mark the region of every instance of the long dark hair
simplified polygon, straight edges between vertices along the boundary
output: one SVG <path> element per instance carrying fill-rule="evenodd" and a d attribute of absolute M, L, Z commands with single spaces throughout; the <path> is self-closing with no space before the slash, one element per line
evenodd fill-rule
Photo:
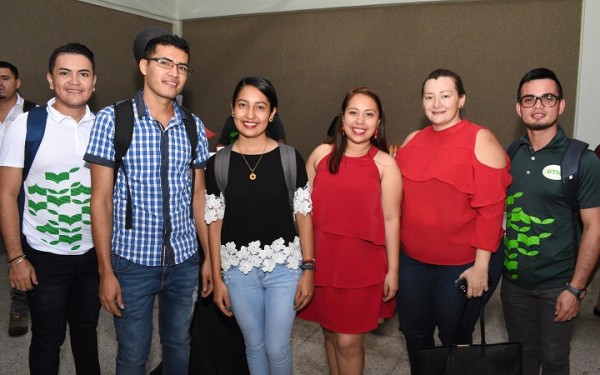
<path fill-rule="evenodd" d="M 342 131 L 342 119 L 349 102 L 355 95 L 360 94 L 366 95 L 375 101 L 380 117 L 380 121 L 375 133 L 370 139 L 370 143 L 384 152 L 389 153 L 385 132 L 385 118 L 380 98 L 374 91 L 366 87 L 356 87 L 349 91 L 343 100 L 340 114 L 337 118 L 335 128 L 335 132 L 333 136 L 333 140 L 330 142 L 333 146 L 330 158 L 328 162 L 328 168 L 331 174 L 337 173 L 347 145 L 347 137 Z"/>

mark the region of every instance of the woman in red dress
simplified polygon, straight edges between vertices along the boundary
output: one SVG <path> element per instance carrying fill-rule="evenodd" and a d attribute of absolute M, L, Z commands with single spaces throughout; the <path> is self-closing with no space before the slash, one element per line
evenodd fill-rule
<path fill-rule="evenodd" d="M 308 177 L 312 192 L 313 208 L 313 222 L 315 233 L 315 256 L 317 268 L 315 275 L 315 292 L 312 303 L 299 314 L 300 318 L 318 322 L 322 326 L 330 374 L 362 374 L 364 363 L 364 351 L 363 342 L 365 333 L 378 327 L 378 319 L 394 316 L 394 297 L 398 288 L 399 228 L 400 206 L 402 191 L 401 174 L 394 159 L 388 154 L 384 128 L 384 116 L 380 99 L 373 91 L 363 86 L 350 91 L 344 99 L 332 142 L 318 146 L 307 160 Z"/>

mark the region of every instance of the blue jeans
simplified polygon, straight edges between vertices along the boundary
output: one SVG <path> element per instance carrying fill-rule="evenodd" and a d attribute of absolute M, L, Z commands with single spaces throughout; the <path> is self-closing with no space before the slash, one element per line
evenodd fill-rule
<path fill-rule="evenodd" d="M 421 262 L 408 256 L 402 249 L 400 255 L 399 288 L 396 298 L 401 331 L 405 337 L 412 373 L 415 373 L 413 357 L 417 349 L 427 348 L 435 346 L 434 333 L 436 326 L 438 327 L 438 335 L 443 345 L 450 345 L 454 343 L 468 344 L 472 342 L 472 329 L 465 325 L 458 329 L 460 319 L 466 304 L 469 300 L 460 296 L 454 286 L 454 282 L 464 270 L 470 267 L 473 263 L 456 266 L 433 265 Z"/>
<path fill-rule="evenodd" d="M 118 344 L 118 351 L 116 361 L 116 375 L 144 375 L 151 345 L 153 325 L 152 315 L 156 295 L 159 299 L 159 330 L 163 359 L 163 374 L 168 375 L 187 374 L 190 352 L 190 328 L 198 291 L 199 257 L 197 253 L 183 263 L 172 266 L 157 266 L 153 267 L 140 265 L 114 254 L 111 257 L 112 268 L 120 284 L 125 309 L 121 311 L 122 317 L 115 317 L 114 322 Z"/>
<path fill-rule="evenodd" d="M 511 341 L 521 342 L 523 354 L 523 375 L 538 375 L 541 366 L 543 375 L 568 375 L 570 370 L 570 345 L 575 323 L 575 319 L 566 322 L 554 323 L 554 314 L 557 297 L 563 292 L 564 288 L 540 289 L 533 289 L 518 287 L 504 277 L 501 290 L 501 296 L 505 321 L 509 339 Z"/>
<path fill-rule="evenodd" d="M 71 345 L 77 374 L 100 374 L 97 339 L 97 328 L 100 306 L 98 295 L 99 281 L 96 256 L 94 248 L 81 255 L 60 255 L 34 250 L 24 240 L 23 247 L 26 255 L 36 272 L 38 283 L 31 291 L 27 292 L 32 326 L 32 337 L 29 352 L 29 365 L 31 374 L 57 374 L 59 369 L 60 351 L 66 335 L 66 328 L 68 322 Z"/>
<path fill-rule="evenodd" d="M 264 272 L 256 267 L 249 274 L 244 274 L 237 268 L 233 267 L 224 273 L 224 280 L 227 286 L 233 312 L 244 337 L 246 348 L 246 353 L 250 373 L 254 375 L 290 375 L 292 371 L 291 334 L 296 313 L 294 309 L 294 298 L 299 278 L 303 272 L 299 269 L 291 270 L 285 265 L 277 265 L 272 272 Z"/>

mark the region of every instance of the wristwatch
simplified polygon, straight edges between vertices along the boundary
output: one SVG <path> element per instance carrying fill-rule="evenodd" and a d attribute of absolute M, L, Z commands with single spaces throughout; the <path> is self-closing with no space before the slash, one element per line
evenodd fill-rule
<path fill-rule="evenodd" d="M 578 289 L 572 286 L 568 283 L 567 282 L 565 289 L 572 294 L 580 301 L 584 299 L 587 294 L 587 290 L 586 288 Z"/>

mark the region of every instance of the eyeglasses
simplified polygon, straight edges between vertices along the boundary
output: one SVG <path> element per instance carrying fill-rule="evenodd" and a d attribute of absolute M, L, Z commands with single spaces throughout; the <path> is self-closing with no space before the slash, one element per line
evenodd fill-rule
<path fill-rule="evenodd" d="M 542 103 L 543 107 L 554 107 L 562 98 L 551 93 L 547 93 L 540 96 L 529 95 L 525 95 L 519 98 L 519 102 L 522 107 L 526 108 L 530 108 L 535 106 L 538 100 Z"/>
<path fill-rule="evenodd" d="M 158 66 L 164 69 L 170 70 L 174 65 L 175 67 L 176 65 L 178 73 L 186 76 L 192 73 L 193 70 L 190 68 L 185 64 L 178 64 L 171 60 L 167 58 L 161 57 L 157 58 L 148 58 L 145 60 L 152 61 L 156 61 Z"/>

